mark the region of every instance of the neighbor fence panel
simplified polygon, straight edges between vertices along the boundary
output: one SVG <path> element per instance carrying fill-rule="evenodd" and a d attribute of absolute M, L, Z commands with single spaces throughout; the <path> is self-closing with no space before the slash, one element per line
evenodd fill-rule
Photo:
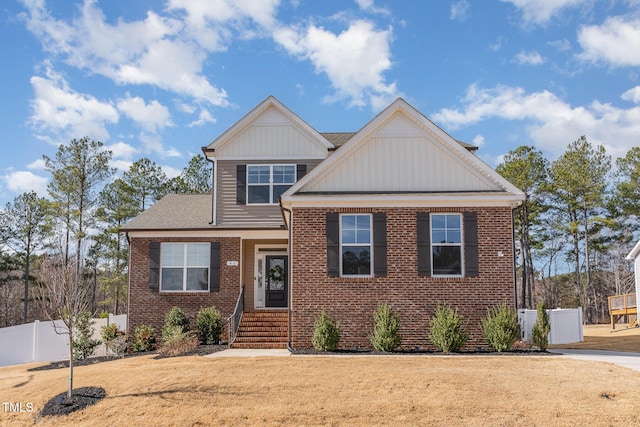
<path fill-rule="evenodd" d="M 566 344 L 580 342 L 584 341 L 583 334 L 583 323 L 582 308 L 575 309 L 559 309 L 547 310 L 551 329 L 549 335 L 549 344 Z M 531 342 L 531 332 L 537 318 L 537 310 L 518 310 L 518 317 L 524 341 Z"/>

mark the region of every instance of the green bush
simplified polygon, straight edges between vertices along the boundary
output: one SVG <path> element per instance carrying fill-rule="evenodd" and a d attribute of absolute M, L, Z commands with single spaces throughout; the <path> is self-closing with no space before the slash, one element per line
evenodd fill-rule
<path fill-rule="evenodd" d="M 103 342 L 107 343 L 111 341 L 116 338 L 121 331 L 120 331 L 115 323 L 111 323 L 101 327 L 101 335 Z"/>
<path fill-rule="evenodd" d="M 165 315 L 165 321 L 164 326 L 162 331 L 162 335 L 163 341 L 167 341 L 165 336 L 168 332 L 169 328 L 175 326 L 181 328 L 181 332 L 185 332 L 189 331 L 189 320 L 181 308 L 175 306 Z"/>
<path fill-rule="evenodd" d="M 451 307 L 438 305 L 436 312 L 430 323 L 429 337 L 431 341 L 437 349 L 443 352 L 457 352 L 466 344 L 468 337 L 462 319 L 458 314 L 456 309 L 455 312 Z"/>
<path fill-rule="evenodd" d="M 102 343 L 98 340 L 91 339 L 94 331 L 93 324 L 96 323 L 92 320 L 90 312 L 85 312 L 76 316 L 74 323 L 73 330 L 74 333 L 72 346 L 73 350 L 73 356 L 75 360 L 85 359 L 91 356 L 94 352 L 96 347 Z"/>
<path fill-rule="evenodd" d="M 184 354 L 198 347 L 198 338 L 190 331 L 184 331 L 182 326 L 178 325 L 165 325 L 163 332 L 163 343 L 158 351 L 161 356 L 175 356 Z"/>
<path fill-rule="evenodd" d="M 374 314 L 374 330 L 370 339 L 373 346 L 376 350 L 387 352 L 397 349 L 400 345 L 402 337 L 399 334 L 400 321 L 398 315 L 389 307 L 387 303 L 383 303 L 378 305 L 376 312 Z"/>
<path fill-rule="evenodd" d="M 519 326 L 516 313 L 504 304 L 496 307 L 491 307 L 487 309 L 487 317 L 481 320 L 482 333 L 489 346 L 497 352 L 508 351 L 519 337 Z"/>
<path fill-rule="evenodd" d="M 551 326 L 550 328 L 549 316 L 545 308 L 545 305 L 543 301 L 539 301 L 537 305 L 537 318 L 535 323 L 532 329 L 532 341 L 533 345 L 539 347 L 541 351 L 546 351 L 548 344 L 548 336 L 550 332 Z"/>
<path fill-rule="evenodd" d="M 324 351 L 330 351 L 335 350 L 339 342 L 341 335 L 339 325 L 334 322 L 326 313 L 324 309 L 323 309 L 320 315 L 315 322 L 312 340 L 313 347 L 317 350 Z"/>
<path fill-rule="evenodd" d="M 218 343 L 223 330 L 224 324 L 223 319 L 220 313 L 213 305 L 212 307 L 202 308 L 199 310 L 196 321 L 196 325 L 199 339 L 201 343 L 210 345 Z"/>
<path fill-rule="evenodd" d="M 149 325 L 145 324 L 141 324 L 135 328 L 133 336 L 132 344 L 131 344 L 133 351 L 138 352 L 143 352 L 153 350 L 155 347 L 156 340 L 154 334 L 154 329 Z"/>

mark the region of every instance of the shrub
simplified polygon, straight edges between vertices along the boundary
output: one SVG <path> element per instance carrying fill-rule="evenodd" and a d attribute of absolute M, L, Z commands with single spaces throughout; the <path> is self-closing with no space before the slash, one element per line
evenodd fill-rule
<path fill-rule="evenodd" d="M 219 341 L 223 330 L 224 324 L 223 319 L 219 311 L 214 307 L 209 307 L 205 308 L 201 308 L 197 316 L 196 323 L 199 341 L 204 344 L 217 344 Z"/>
<path fill-rule="evenodd" d="M 430 323 L 429 337 L 431 341 L 437 349 L 443 352 L 458 352 L 464 346 L 468 339 L 462 319 L 451 307 L 438 305 L 436 312 Z"/>
<path fill-rule="evenodd" d="M 73 328 L 74 332 L 72 348 L 73 348 L 73 356 L 75 360 L 85 359 L 91 356 L 94 352 L 96 347 L 102 343 L 98 340 L 91 339 L 94 331 L 93 324 L 96 323 L 92 320 L 90 312 L 85 312 L 76 316 Z"/>
<path fill-rule="evenodd" d="M 165 335 L 169 329 L 169 328 L 173 326 L 180 327 L 182 332 L 187 332 L 189 329 L 189 320 L 186 316 L 182 309 L 174 306 L 165 316 L 165 323 L 162 332 L 162 337 L 164 342 L 166 339 Z"/>
<path fill-rule="evenodd" d="M 194 333 L 190 331 L 184 331 L 181 325 L 166 325 L 163 331 L 163 343 L 158 351 L 161 356 L 175 356 L 184 354 L 198 347 L 198 340 Z"/>
<path fill-rule="evenodd" d="M 537 317 L 536 321 L 533 326 L 532 331 L 532 342 L 535 346 L 539 347 L 541 351 L 546 351 L 548 344 L 548 336 L 550 332 L 551 326 L 550 328 L 549 316 L 545 308 L 544 302 L 540 301 L 537 305 Z"/>
<path fill-rule="evenodd" d="M 136 352 L 141 352 L 153 350 L 155 347 L 155 342 L 154 329 L 149 325 L 145 324 L 141 324 L 135 328 L 133 336 L 133 340 L 131 345 L 133 350 Z"/>
<path fill-rule="evenodd" d="M 317 350 L 324 351 L 330 351 L 335 350 L 339 342 L 341 335 L 339 325 L 334 322 L 326 313 L 324 309 L 323 309 L 320 315 L 315 322 L 312 340 L 313 347 Z"/>
<path fill-rule="evenodd" d="M 399 347 L 402 339 L 398 332 L 399 330 L 400 323 L 398 315 L 389 307 L 387 303 L 383 303 L 378 305 L 376 312 L 374 314 L 374 330 L 370 339 L 373 346 L 376 350 L 387 352 L 388 351 L 393 351 Z"/>
<path fill-rule="evenodd" d="M 519 326 L 516 313 L 510 309 L 504 303 L 500 306 L 487 308 L 487 317 L 481 320 L 482 333 L 488 345 L 496 351 L 501 352 L 509 350 L 513 345 L 519 336 Z"/>
<path fill-rule="evenodd" d="M 104 343 L 106 347 L 108 353 L 117 356 L 123 356 L 126 352 L 126 340 L 125 331 L 119 330 L 115 322 L 110 324 L 106 325 L 101 328 L 101 336 Z"/>

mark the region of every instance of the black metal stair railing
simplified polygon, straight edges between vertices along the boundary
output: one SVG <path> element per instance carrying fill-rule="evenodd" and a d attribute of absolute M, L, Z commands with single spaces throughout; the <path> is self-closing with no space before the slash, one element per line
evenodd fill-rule
<path fill-rule="evenodd" d="M 228 329 L 228 346 L 230 347 L 232 343 L 236 340 L 237 335 L 244 309 L 244 286 L 242 286 L 235 308 L 234 313 L 227 319 Z"/>

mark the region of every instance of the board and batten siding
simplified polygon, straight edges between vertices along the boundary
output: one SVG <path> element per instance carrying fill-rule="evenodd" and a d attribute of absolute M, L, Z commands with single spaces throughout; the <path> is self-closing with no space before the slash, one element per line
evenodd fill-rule
<path fill-rule="evenodd" d="M 307 173 L 313 168 L 319 164 L 321 160 L 290 160 L 268 161 L 226 160 L 217 161 L 218 172 L 217 191 L 218 196 L 217 211 L 217 226 L 278 227 L 284 225 L 279 205 L 237 205 L 237 165 L 242 164 L 307 164 Z"/>
<path fill-rule="evenodd" d="M 221 159 L 228 158 L 254 158 L 258 157 L 269 158 L 313 158 L 322 159 L 327 157 L 327 146 L 317 138 L 294 125 L 292 121 L 273 106 L 262 113 L 248 126 L 216 149 L 216 157 Z"/>
<path fill-rule="evenodd" d="M 387 124 L 375 132 L 356 149 L 331 169 L 331 173 L 318 178 L 305 187 L 305 191 L 316 192 L 367 191 L 410 192 L 422 192 L 497 191 L 504 190 L 494 182 L 484 176 L 449 147 L 443 144 L 399 114 Z"/>

